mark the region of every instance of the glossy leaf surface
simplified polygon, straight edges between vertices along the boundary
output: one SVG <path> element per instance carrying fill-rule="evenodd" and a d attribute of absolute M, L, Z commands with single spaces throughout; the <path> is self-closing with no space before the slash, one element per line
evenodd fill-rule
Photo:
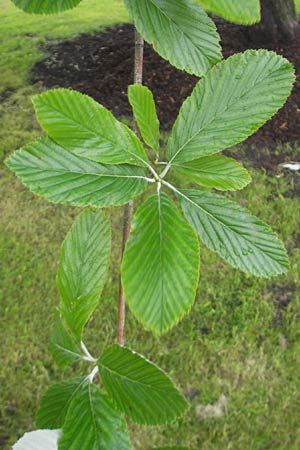
<path fill-rule="evenodd" d="M 63 428 L 62 436 L 59 442 L 59 450 L 131 450 L 131 447 L 126 424 L 124 420 L 111 404 L 107 396 L 101 393 L 97 387 L 93 384 L 86 382 L 76 393 L 71 402 Z"/>
<path fill-rule="evenodd" d="M 79 4 L 81 0 L 12 0 L 15 5 L 19 8 L 26 12 L 30 13 L 39 14 L 55 14 L 73 8 Z"/>
<path fill-rule="evenodd" d="M 167 375 L 155 365 L 143 357 L 127 348 L 123 348 L 117 345 L 113 345 L 105 349 L 98 362 L 99 371 L 104 385 L 107 391 L 117 407 L 136 423 L 148 425 L 156 425 L 168 423 L 184 413 L 188 406 L 187 402 L 174 385 Z"/>
<path fill-rule="evenodd" d="M 131 164 L 144 165 L 143 161 L 147 161 L 148 159 L 143 147 L 139 140 L 129 128 L 117 120 L 110 111 L 99 104 L 90 97 L 82 94 L 78 92 L 66 89 L 55 89 L 34 97 L 33 100 L 36 113 L 39 122 L 51 138 L 61 146 L 75 154 L 103 164 L 118 164 L 127 163 Z"/>
<path fill-rule="evenodd" d="M 162 334 L 172 327 L 191 309 L 195 296 L 198 281 L 199 263 L 199 246 L 197 238 L 193 230 L 182 217 L 174 204 L 164 192 L 159 196 L 155 194 L 147 199 L 137 211 L 133 219 L 132 232 L 126 247 L 122 267 L 122 276 L 124 289 L 127 302 L 133 313 L 147 328 L 158 334 Z"/>
<path fill-rule="evenodd" d="M 189 73 L 201 76 L 214 64 L 221 59 L 221 48 L 219 44 L 220 39 L 213 21 L 208 16 L 204 10 L 191 0 L 125 0 L 126 5 L 135 22 L 136 27 L 148 43 L 165 59 L 178 68 L 184 70 Z"/>
<path fill-rule="evenodd" d="M 68 381 L 55 384 L 49 388 L 42 398 L 36 416 L 36 424 L 38 428 L 51 429 L 55 429 L 62 428 L 64 422 L 71 402 L 76 393 L 85 382 L 85 377 L 80 377 Z"/>
<path fill-rule="evenodd" d="M 208 11 L 223 18 L 235 23 L 249 25 L 260 21 L 260 0 L 194 0 L 201 5 Z"/>
<path fill-rule="evenodd" d="M 234 267 L 261 277 L 268 277 L 286 272 L 289 266 L 286 252 L 282 243 L 267 225 L 254 216 L 250 215 L 244 208 L 222 196 L 206 192 L 202 192 L 195 190 L 180 190 L 178 196 L 186 218 L 198 233 L 202 241 L 212 250 L 216 252 L 230 264 Z"/>
<path fill-rule="evenodd" d="M 241 142 L 256 131 L 282 107 L 291 91 L 295 77 L 292 65 L 285 59 L 273 52 L 265 50 L 249 50 L 243 53 L 234 55 L 211 69 L 203 79 L 197 84 L 189 98 L 184 102 L 174 126 L 167 147 L 167 158 L 173 162 L 185 162 L 218 152 Z"/>
<path fill-rule="evenodd" d="M 82 359 L 82 353 L 80 344 L 80 340 L 73 335 L 67 328 L 58 310 L 55 310 L 55 327 L 53 332 L 51 336 L 50 345 L 51 350 L 54 357 L 58 365 L 62 367 L 66 366 Z"/>
<path fill-rule="evenodd" d="M 62 203 L 77 206 L 89 206 L 104 207 L 114 205 L 121 205 L 143 192 L 147 184 L 144 178 L 145 173 L 143 169 L 135 166 L 123 165 L 103 165 L 79 157 L 59 146 L 49 139 L 44 138 L 26 146 L 11 155 L 7 161 L 8 166 L 22 181 L 24 185 L 28 187 L 35 193 L 55 203 Z"/>
<path fill-rule="evenodd" d="M 98 304 L 99 298 L 106 279 L 106 274 L 109 262 L 111 242 L 110 226 L 108 221 L 101 210 L 94 211 L 87 210 L 79 215 L 68 234 L 62 246 L 59 263 L 57 278 L 57 282 L 61 297 L 60 310 L 68 326 L 73 334 L 80 339 L 82 333 L 83 327 Z"/>
<path fill-rule="evenodd" d="M 180 174 L 202 186 L 209 188 L 213 188 L 225 191 L 232 191 L 244 188 L 252 180 L 247 170 L 240 164 L 233 159 L 220 155 L 213 155 L 211 156 L 205 157 L 186 162 L 179 162 L 174 164 L 174 169 Z"/>
<path fill-rule="evenodd" d="M 145 143 L 150 147 L 156 151 L 159 151 L 160 145 L 159 141 L 160 137 L 160 126 L 156 111 L 155 103 L 152 92 L 145 86 L 135 84 L 128 87 L 128 93 L 129 101 L 131 105 L 142 137 Z"/>

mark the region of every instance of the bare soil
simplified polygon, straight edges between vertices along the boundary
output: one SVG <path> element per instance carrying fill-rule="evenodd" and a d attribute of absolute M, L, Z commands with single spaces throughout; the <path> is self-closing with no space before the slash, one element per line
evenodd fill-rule
<path fill-rule="evenodd" d="M 131 114 L 126 94 L 128 85 L 133 81 L 133 54 L 134 46 L 132 25 L 121 25 L 93 35 L 82 35 L 75 39 L 56 44 L 50 44 L 45 47 L 46 57 L 35 66 L 32 73 L 32 82 L 49 88 L 56 87 L 69 87 L 89 95 L 108 108 L 118 117 Z M 299 79 L 300 57 L 300 30 L 296 33 L 295 40 L 287 42 L 280 39 L 270 41 L 257 27 L 246 27 L 234 25 L 219 19 L 215 19 L 221 36 L 224 57 L 252 48 L 264 48 L 273 50 L 290 60 L 294 65 L 297 75 L 297 80 L 292 93 L 286 104 L 279 113 L 255 134 L 247 140 L 247 157 L 259 166 L 265 165 L 270 169 L 288 157 L 278 154 L 261 156 L 257 149 L 263 148 L 274 149 L 280 145 L 289 143 L 294 149 L 300 144 L 300 88 Z M 146 44 L 145 51 L 144 82 L 154 93 L 161 124 L 163 130 L 170 130 L 183 101 L 191 92 L 198 78 L 181 72 L 162 59 Z"/>

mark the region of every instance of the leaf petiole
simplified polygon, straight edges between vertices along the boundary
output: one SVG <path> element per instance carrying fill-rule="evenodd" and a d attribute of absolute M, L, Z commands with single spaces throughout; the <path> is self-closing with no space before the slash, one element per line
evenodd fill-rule
<path fill-rule="evenodd" d="M 82 359 L 85 361 L 95 363 L 97 362 L 97 359 L 92 356 L 85 345 L 83 341 L 81 341 L 81 348 L 84 354 L 84 357 Z"/>
<path fill-rule="evenodd" d="M 162 180 L 165 177 L 169 171 L 171 167 L 171 161 L 167 163 L 166 162 L 166 166 L 165 168 L 162 172 L 160 176 Z"/>
<path fill-rule="evenodd" d="M 93 381 L 95 377 L 99 372 L 98 366 L 97 367 L 96 365 L 87 377 L 87 381 L 88 379 L 89 383 L 93 383 Z"/>

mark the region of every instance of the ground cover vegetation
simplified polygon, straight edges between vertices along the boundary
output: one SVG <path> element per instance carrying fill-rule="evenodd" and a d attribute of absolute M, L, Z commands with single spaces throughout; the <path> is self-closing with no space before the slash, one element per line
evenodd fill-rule
<path fill-rule="evenodd" d="M 224 345 L 224 351 L 226 346 L 225 341 L 229 348 L 233 349 L 232 344 L 238 341 L 241 346 L 238 346 L 240 351 L 243 345 L 247 342 L 246 348 L 250 351 L 243 356 L 248 358 L 252 354 L 251 350 L 251 346 L 253 345 L 253 352 L 257 357 L 258 352 L 260 354 L 262 349 L 263 353 L 267 350 L 270 345 L 274 350 L 275 346 L 279 353 L 286 356 L 287 354 L 287 350 L 291 349 L 290 345 L 295 343 L 290 337 L 287 332 L 287 327 L 288 321 L 283 320 L 291 316 L 293 312 L 291 305 L 292 296 L 294 300 L 294 295 L 289 292 L 288 295 L 288 307 L 286 311 L 282 311 L 282 305 L 275 305 L 270 302 L 267 294 L 265 303 L 264 300 L 257 302 L 257 299 L 254 300 L 255 306 L 251 313 L 251 309 L 252 301 L 248 299 L 244 301 L 240 300 L 243 298 L 244 292 L 240 297 L 239 286 L 236 285 L 235 292 L 232 296 L 228 295 L 228 299 L 232 298 L 234 304 L 235 299 L 239 305 L 237 317 L 234 319 L 229 328 L 228 327 L 227 319 L 230 323 L 231 315 L 232 311 L 238 306 L 228 303 L 228 309 L 222 304 L 219 305 L 219 301 L 215 297 L 215 302 L 210 303 L 208 302 L 199 302 L 199 306 L 200 310 L 195 309 L 195 314 L 200 313 L 199 317 L 199 321 L 203 323 L 203 328 L 201 325 L 200 330 L 198 322 L 193 315 L 192 321 L 193 325 L 191 329 L 191 323 L 187 319 L 183 322 L 183 326 L 188 327 L 183 331 L 188 335 L 192 334 L 196 331 L 195 336 L 194 343 L 192 340 L 187 344 L 190 346 L 197 342 L 199 338 L 204 341 L 206 346 L 210 341 L 213 349 L 214 339 L 215 337 L 218 342 L 222 342 Z M 278 212 L 275 206 L 276 205 L 279 198 L 283 204 L 288 203 L 287 198 L 294 197 L 289 195 L 290 193 L 290 187 L 287 186 L 292 181 L 285 178 L 281 179 L 281 178 L 273 180 L 268 187 L 269 182 L 266 176 L 262 174 L 257 174 L 257 184 L 254 189 L 250 192 L 249 199 L 243 191 L 243 196 L 242 198 L 243 202 L 247 203 L 250 208 L 258 207 L 257 199 L 263 192 L 266 194 L 266 198 L 270 198 L 270 191 L 268 191 L 269 186 L 270 187 L 272 194 L 275 190 L 274 200 L 270 201 L 270 210 L 263 205 L 263 200 L 260 207 L 262 211 L 260 211 L 262 216 L 268 217 L 270 223 L 272 216 L 276 222 L 276 215 Z M 205 403 L 205 396 L 209 402 L 213 402 L 222 396 L 226 390 L 225 385 L 227 383 L 222 384 L 222 378 L 218 381 L 219 385 L 219 389 L 216 389 L 216 385 L 214 389 L 213 389 L 210 382 L 206 392 L 204 387 L 203 389 L 202 383 L 202 379 L 203 375 L 202 372 L 203 368 L 200 362 L 201 359 L 199 354 L 199 361 L 193 361 L 193 365 L 196 367 L 188 367 L 193 373 L 192 377 L 188 376 L 186 380 L 186 390 L 187 396 L 189 396 L 200 403 L 199 401 L 199 397 L 201 394 L 201 402 Z M 237 283 L 240 276 L 241 276 L 241 284 L 246 285 L 249 283 L 249 293 L 251 293 L 253 288 L 256 287 L 253 292 L 256 298 L 258 295 L 262 297 L 268 292 L 268 289 L 272 290 L 274 287 L 274 283 L 258 281 L 256 280 L 254 281 L 244 274 L 244 276 L 235 273 L 235 280 Z M 214 420 L 210 430 L 210 432 L 207 428 L 208 436 L 207 442 L 198 434 L 193 438 L 191 434 L 190 444 L 195 446 L 197 449 L 201 444 L 201 448 L 213 448 L 209 446 L 212 445 L 214 449 L 218 443 L 218 437 L 215 433 L 217 432 L 215 426 L 215 422 Z M 153 346 L 151 351 L 155 353 L 155 349 L 157 353 L 156 357 L 160 355 L 163 363 L 164 357 L 164 346 L 161 350 L 161 342 L 158 340 L 152 337 L 147 333 L 146 335 L 149 339 L 149 343 L 147 339 L 147 344 L 148 346 L 150 341 Z M 176 333 L 172 331 L 170 334 L 171 342 L 174 338 L 174 344 L 172 359 L 171 357 L 167 364 L 166 364 L 171 372 L 175 372 L 172 364 L 178 356 L 177 354 L 179 349 L 177 344 L 175 344 L 177 336 L 181 336 Z M 213 281 L 220 278 L 220 272 L 226 274 L 224 281 L 228 275 L 228 269 L 219 262 L 216 258 L 212 257 L 212 261 L 216 266 L 217 268 L 220 267 L 220 271 L 212 271 L 211 275 L 213 279 L 207 281 Z M 260 436 L 256 435 L 251 448 L 262 448 L 262 446 L 266 442 L 268 443 L 265 445 L 270 445 L 270 441 L 267 440 L 270 439 L 270 434 L 264 434 L 260 433 Z M 293 448 L 294 442 L 291 442 L 291 439 L 294 440 L 296 435 L 292 436 L 288 434 L 284 434 L 286 437 L 285 442 L 281 442 L 275 438 L 274 447 L 272 448 Z M 263 330 L 264 329 L 268 330 L 269 335 L 268 336 L 268 340 L 264 335 L 259 339 L 258 328 L 255 327 L 259 325 L 262 326 L 262 323 L 260 323 L 259 318 L 265 321 Z M 130 317 L 130 329 L 132 325 L 132 330 L 133 336 L 137 331 L 138 335 L 140 332 L 144 337 L 146 332 L 142 332 L 134 321 L 132 317 Z M 204 296 L 204 297 L 208 297 L 209 292 L 211 292 L 212 287 L 209 287 L 209 284 L 204 282 L 199 288 Z M 185 431 L 181 431 L 184 433 L 188 433 L 190 435 L 189 431 L 188 419 L 182 419 L 181 423 L 174 425 L 175 429 L 180 426 L 185 426 Z M 295 215 L 293 208 L 295 205 L 292 201 L 291 211 L 288 211 L 292 214 L 288 218 L 288 225 L 292 227 L 294 226 L 292 218 L 297 219 L 297 214 Z M 285 239 L 287 243 L 289 239 L 292 239 L 293 233 L 284 236 L 285 232 L 284 234 L 282 223 L 276 225 L 277 230 L 281 231 L 284 239 Z M 59 213 L 59 218 L 62 222 L 62 227 L 64 223 L 64 216 L 58 208 L 54 207 L 53 210 L 51 206 L 47 205 L 46 210 L 48 207 L 52 215 L 54 210 Z M 151 429 L 150 434 L 154 438 L 150 441 L 156 443 L 156 439 L 158 439 L 157 443 L 159 444 L 159 439 L 161 439 L 165 436 L 160 436 L 160 434 L 152 431 Z M 134 430 L 135 442 L 136 445 L 143 445 L 143 441 L 139 441 L 139 434 L 138 430 Z M 213 321 L 209 325 L 209 318 L 212 314 L 214 315 L 218 310 L 220 314 L 215 322 Z M 201 383 L 197 382 L 196 384 L 200 387 L 198 388 L 193 387 L 193 375 L 199 374 L 195 379 L 201 378 Z M 197 408 L 198 420 L 204 419 L 205 415 L 199 406 L 199 408 Z M 215 373 L 214 364 L 212 363 L 209 370 L 207 374 L 208 378 Z M 234 435 L 233 433 L 228 442 L 224 441 L 222 444 L 224 449 L 224 445 L 230 448 L 231 443 L 231 439 L 235 439 Z M 253 362 L 254 372 L 255 372 L 254 379 L 257 374 L 256 372 L 259 366 L 257 359 Z M 91 347 L 96 348 L 95 343 L 92 343 L 93 339 L 95 339 L 95 335 L 93 332 L 90 337 L 91 338 Z M 115 320 L 112 314 L 110 321 L 109 319 L 106 326 L 112 325 Z M 293 278 L 297 277 L 294 271 L 286 277 L 291 277 L 292 280 L 298 282 Z M 297 256 L 292 255 L 292 265 L 297 264 Z M 112 212 L 113 217 L 114 221 L 118 220 L 118 213 Z M 252 365 L 250 357 L 250 361 L 247 360 L 246 367 L 250 366 L 249 370 L 251 373 L 251 367 Z M 274 330 L 277 325 L 275 325 L 276 321 L 281 325 L 275 334 Z M 222 317 L 224 320 L 224 330 L 219 322 Z M 176 441 L 178 440 L 179 445 L 180 432 L 176 432 Z M 97 324 L 98 329 L 100 321 L 102 324 L 102 318 L 98 323 L 93 320 L 92 325 Z M 227 412 L 226 404 L 223 403 L 223 413 Z M 218 287 L 216 283 L 215 288 L 215 295 L 218 296 Z M 248 313 L 252 318 L 252 323 L 251 321 L 248 323 L 247 317 Z M 220 436 L 221 440 L 225 438 L 224 429 Z M 209 262 L 211 257 L 209 254 L 205 255 L 204 251 L 204 260 L 206 256 Z M 250 438 L 250 434 L 246 432 L 246 435 L 242 437 L 248 439 Z M 244 441 L 237 441 L 237 446 L 241 444 L 241 449 Z M 265 385 L 266 393 L 268 393 L 267 384 L 270 382 L 267 380 Z M 276 351 L 276 357 L 272 354 L 272 361 L 275 362 L 277 355 Z M 170 431 L 167 429 L 163 431 L 167 436 Z M 174 439 L 164 440 L 165 444 L 167 442 L 174 441 Z M 294 358 L 294 352 L 295 348 L 293 344 L 293 352 L 292 350 L 291 354 Z M 223 426 L 227 418 L 229 416 L 225 416 L 224 420 L 222 420 Z M 277 375 L 276 380 L 277 384 L 281 378 Z M 265 339 L 267 340 L 268 344 L 264 349 Z M 253 338 L 252 344 L 250 337 L 253 331 Z M 105 337 L 106 341 L 109 333 L 104 333 Z M 40 204 L 43 204 L 42 209 L 46 208 L 42 200 Z M 107 294 L 105 290 L 104 297 L 104 303 Z M 171 428 L 171 433 L 175 434 L 174 433 L 174 428 Z M 243 322 L 246 327 L 245 330 L 243 330 Z M 250 322 L 255 328 L 251 329 Z M 244 337 L 243 335 L 243 331 L 247 331 Z M 203 359 L 203 363 L 209 355 L 205 355 L 207 357 Z M 181 375 L 177 374 L 176 376 L 180 379 Z M 283 287 L 281 294 L 285 293 Z M 202 309 L 206 303 L 205 311 Z M 250 329 L 250 336 L 246 336 L 248 333 Z M 109 285 L 111 280 L 113 284 L 113 280 L 110 279 L 108 283 Z M 186 183 L 182 179 L 180 183 Z M 22 195 L 28 195 L 22 191 Z M 238 383 L 237 384 L 236 389 L 239 390 Z M 252 315 L 255 309 L 254 318 Z M 230 416 L 230 409 L 227 414 Z M 294 251 L 294 247 L 292 246 L 292 252 Z M 240 312 L 242 317 L 238 317 Z M 98 341 L 97 343 L 97 353 L 98 351 Z M 46 365 L 46 360 L 42 363 Z M 140 434 L 144 436 L 144 431 Z M 283 326 L 285 326 L 284 330 L 285 334 L 283 331 Z M 295 332 L 295 326 L 292 332 Z M 242 370 L 244 374 L 244 365 Z M 230 396 L 227 392 L 228 398 L 230 398 Z M 221 341 L 219 337 L 219 336 L 222 336 Z M 208 442 L 211 437 L 212 441 Z M 213 322 L 214 322 L 214 326 L 211 326 Z M 166 354 L 170 353 L 166 350 Z M 294 317 L 292 322 L 294 322 L 295 317 Z M 172 343 L 169 347 L 172 348 Z M 278 198 L 276 198 L 276 193 L 278 196 Z M 207 289 L 202 291 L 203 288 Z M 207 274 L 206 277 L 210 277 Z M 115 277 L 115 283 L 117 278 Z M 70 213 L 72 216 L 73 212 Z M 241 357 L 242 352 L 239 356 Z M 276 185 L 274 189 L 274 184 Z M 275 212 L 273 209 L 275 207 Z M 102 334 L 100 332 L 99 336 Z M 235 362 L 234 366 L 235 364 L 239 365 Z M 200 364 L 198 367 L 198 362 Z M 245 374 L 247 371 L 245 369 Z M 263 394 L 261 393 L 261 394 L 263 398 Z M 246 304 L 249 302 L 249 305 Z M 186 342 L 186 339 L 183 340 Z M 214 393 L 214 396 L 211 394 Z M 224 295 L 224 291 L 222 294 Z M 204 322 L 208 321 L 208 323 Z M 203 426 L 206 427 L 207 425 Z M 274 440 L 274 433 L 273 438 Z M 270 290 L 269 293 L 270 296 Z M 101 314 L 102 317 L 102 311 Z M 207 367 L 207 361 L 206 364 Z"/>

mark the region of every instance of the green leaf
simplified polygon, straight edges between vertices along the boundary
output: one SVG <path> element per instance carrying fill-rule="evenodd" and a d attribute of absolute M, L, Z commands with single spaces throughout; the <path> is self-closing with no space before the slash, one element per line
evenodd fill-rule
<path fill-rule="evenodd" d="M 287 255 L 283 245 L 267 225 L 238 205 L 224 197 L 215 194 L 193 190 L 179 190 L 178 195 L 186 218 L 198 233 L 201 239 L 212 251 L 216 252 L 230 264 L 234 267 L 261 277 L 267 277 L 284 273 L 288 270 L 289 266 Z"/>
<path fill-rule="evenodd" d="M 175 162 L 173 166 L 175 171 L 200 185 L 205 187 L 219 189 L 217 190 L 229 191 L 241 189 L 250 183 L 251 179 L 250 175 L 244 167 L 233 159 L 220 155 L 211 155 L 213 156 L 204 157 L 187 162 L 177 163 Z"/>
<path fill-rule="evenodd" d="M 142 138 L 147 145 L 158 152 L 160 148 L 159 138 L 160 140 L 160 126 L 156 111 L 155 103 L 152 92 L 145 86 L 135 84 L 128 87 L 128 93 L 129 101 L 133 109 L 134 115 L 138 125 Z"/>
<path fill-rule="evenodd" d="M 130 129 L 115 118 L 112 113 L 91 98 L 78 92 L 66 89 L 55 89 L 34 97 L 33 101 L 37 117 L 40 124 L 53 140 L 66 149 L 79 156 L 104 164 L 120 164 L 125 163 L 143 165 L 149 160 L 140 141 Z"/>
<path fill-rule="evenodd" d="M 60 430 L 38 430 L 33 432 L 25 433 L 24 435 L 14 446 L 13 444 L 12 450 L 57 450 L 58 439 L 59 439 L 61 432 Z"/>
<path fill-rule="evenodd" d="M 63 321 L 59 311 L 55 309 L 55 326 L 54 331 L 51 337 L 51 341 L 50 347 L 54 357 L 56 361 L 59 366 L 64 367 L 83 358 L 80 344 L 80 340 L 75 338 L 70 332 L 67 328 Z"/>
<path fill-rule="evenodd" d="M 223 18 L 235 23 L 249 25 L 260 21 L 260 0 L 194 0 L 201 5 L 208 11 Z"/>
<path fill-rule="evenodd" d="M 82 333 L 82 329 L 96 307 L 97 307 L 100 295 L 106 280 L 106 274 L 109 262 L 111 239 L 109 222 L 104 215 L 101 210 L 94 211 L 88 210 L 80 214 L 68 234 L 62 246 L 59 263 L 57 278 L 57 282 L 61 297 L 60 310 L 68 326 L 73 334 L 80 340 Z"/>
<path fill-rule="evenodd" d="M 194 232 L 182 217 L 178 210 L 165 193 L 154 195 L 148 198 L 137 211 L 133 219 L 131 235 L 126 246 L 122 267 L 122 279 L 127 302 L 133 313 L 147 328 L 158 334 L 162 334 L 174 326 L 191 309 L 197 288 L 199 268 L 199 247 L 198 240 Z"/>
<path fill-rule="evenodd" d="M 62 428 L 71 402 L 76 393 L 86 381 L 86 377 L 79 377 L 68 381 L 55 384 L 50 387 L 42 398 L 36 415 L 36 424 L 38 428 L 51 429 L 57 429 Z"/>
<path fill-rule="evenodd" d="M 187 402 L 164 372 L 148 360 L 136 353 L 126 348 L 123 348 L 117 345 L 113 345 L 105 349 L 98 362 L 99 371 L 105 388 L 117 407 L 135 422 L 140 424 L 149 425 L 156 425 L 168 423 L 184 413 L 188 407 Z"/>
<path fill-rule="evenodd" d="M 26 12 L 30 13 L 39 14 L 55 14 L 73 8 L 79 4 L 81 0 L 12 0 L 15 5 L 19 8 Z"/>
<path fill-rule="evenodd" d="M 62 431 L 62 436 L 59 442 L 58 450 L 130 450 L 131 447 L 126 425 L 124 420 L 111 404 L 107 396 L 101 393 L 95 385 L 88 382 L 81 386 L 72 399 Z"/>
<path fill-rule="evenodd" d="M 293 67 L 289 62 L 273 52 L 262 50 L 256 51 L 250 50 L 243 53 L 234 55 L 211 69 L 203 79 L 197 84 L 189 98 L 184 102 L 174 126 L 167 147 L 167 157 L 172 162 L 185 162 L 218 152 L 241 142 L 252 134 L 277 112 L 279 108 L 283 105 L 291 91 L 295 77 Z"/>
<path fill-rule="evenodd" d="M 221 59 L 221 48 L 219 44 L 220 38 L 218 34 L 214 23 L 200 7 L 190 0 L 125 0 L 125 3 L 134 21 L 137 29 L 148 43 L 164 58 L 178 68 L 184 70 L 189 73 L 201 76 L 214 64 Z"/>
<path fill-rule="evenodd" d="M 12 154 L 7 161 L 7 165 L 22 181 L 24 185 L 28 187 L 35 193 L 42 196 L 55 203 L 70 204 L 76 206 L 88 206 L 105 207 L 113 205 L 121 205 L 143 192 L 147 184 L 144 170 L 138 167 L 126 165 L 103 165 L 78 157 L 46 138 L 42 138 L 35 142 Z"/>

